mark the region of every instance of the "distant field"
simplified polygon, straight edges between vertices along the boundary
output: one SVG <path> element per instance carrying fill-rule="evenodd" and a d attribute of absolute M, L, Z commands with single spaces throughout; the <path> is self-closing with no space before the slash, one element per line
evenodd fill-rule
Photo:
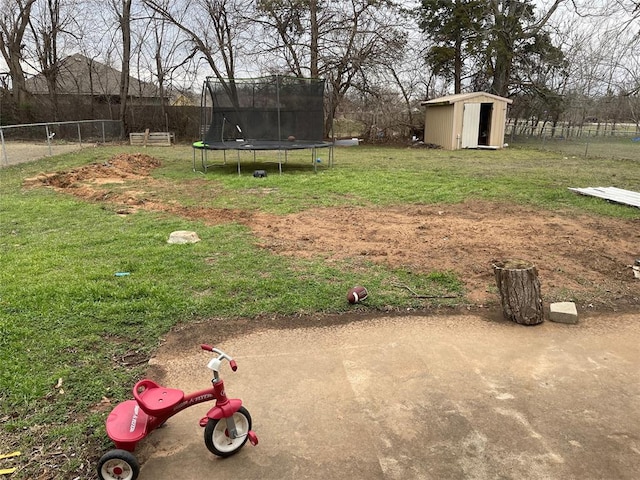
<path fill-rule="evenodd" d="M 613 159 L 640 160 L 640 141 L 636 141 L 634 136 L 617 137 L 605 136 L 597 137 L 557 138 L 541 137 L 516 137 L 511 140 L 513 145 L 531 147 L 551 151 L 563 152 L 568 155 L 586 157 L 599 157 Z"/>

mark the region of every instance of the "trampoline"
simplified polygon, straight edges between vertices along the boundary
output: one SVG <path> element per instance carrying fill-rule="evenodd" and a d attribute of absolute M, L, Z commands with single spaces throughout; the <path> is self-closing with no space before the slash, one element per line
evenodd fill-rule
<path fill-rule="evenodd" d="M 282 174 L 282 165 L 287 162 L 289 150 L 310 150 L 310 156 L 314 171 L 317 171 L 317 149 L 329 148 L 329 167 L 333 162 L 333 143 L 324 141 L 324 80 L 274 75 L 266 77 L 247 79 L 222 79 L 207 77 L 203 86 L 201 101 L 201 140 L 193 144 L 193 170 L 197 172 L 196 151 L 200 152 L 202 169 L 205 173 L 209 167 L 207 151 L 223 151 L 223 165 L 227 164 L 227 151 L 236 151 L 237 171 L 241 175 L 241 152 L 252 152 L 255 164 L 257 151 L 277 151 L 278 171 Z"/>

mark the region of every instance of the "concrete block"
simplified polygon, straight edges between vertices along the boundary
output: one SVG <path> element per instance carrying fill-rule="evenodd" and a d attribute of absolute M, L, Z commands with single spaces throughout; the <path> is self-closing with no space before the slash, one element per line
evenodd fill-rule
<path fill-rule="evenodd" d="M 550 311 L 549 320 L 555 322 L 569 324 L 576 324 L 578 320 L 576 306 L 574 302 L 557 302 L 550 304 Z"/>

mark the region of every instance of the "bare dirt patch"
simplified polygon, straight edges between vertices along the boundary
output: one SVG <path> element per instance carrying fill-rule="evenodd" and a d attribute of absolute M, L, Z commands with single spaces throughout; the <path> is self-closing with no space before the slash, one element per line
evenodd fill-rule
<path fill-rule="evenodd" d="M 640 281 L 633 278 L 630 266 L 640 255 L 638 248 L 640 233 L 638 222 L 583 215 L 573 216 L 502 203 L 471 201 L 455 205 L 405 205 L 382 208 L 316 208 L 284 216 L 241 210 L 184 207 L 178 204 L 148 200 L 142 190 L 126 190 L 115 193 L 105 185 L 147 178 L 151 170 L 161 164 L 158 160 L 143 154 L 131 155 L 122 154 L 103 164 L 89 165 L 72 171 L 44 174 L 26 181 L 28 186 L 46 185 L 92 201 L 110 202 L 120 209 L 133 207 L 166 212 L 211 223 L 238 222 L 248 225 L 260 240 L 261 246 L 278 254 L 302 257 L 323 256 L 328 261 L 348 259 L 410 269 L 415 272 L 454 271 L 464 281 L 469 302 L 480 304 L 497 301 L 491 261 L 517 257 L 537 264 L 545 301 L 574 300 L 584 305 L 604 306 L 616 309 L 637 306 L 640 299 Z"/>
<path fill-rule="evenodd" d="M 495 260 L 514 258 L 528 259 L 537 265 L 543 288 L 549 296 L 567 300 L 569 292 L 586 303 L 635 304 L 640 296 L 640 288 L 628 266 L 637 254 L 638 235 L 636 222 L 582 216 L 571 217 L 509 205 L 475 201 L 456 205 L 402 206 L 380 209 L 316 209 L 282 217 L 257 216 L 251 227 L 263 241 L 263 245 L 281 254 L 310 256 L 321 253 L 335 259 L 354 258 L 384 263 L 394 267 L 405 267 L 417 272 L 454 271 L 464 280 L 470 302 L 484 303 L 496 297 L 491 263 Z"/>

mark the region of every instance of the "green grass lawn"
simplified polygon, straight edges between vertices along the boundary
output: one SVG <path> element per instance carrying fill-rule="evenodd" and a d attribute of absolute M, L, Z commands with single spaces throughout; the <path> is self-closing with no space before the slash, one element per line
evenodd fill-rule
<path fill-rule="evenodd" d="M 114 403 L 129 397 L 132 384 L 144 373 L 145 361 L 171 327 L 207 318 L 255 318 L 259 315 L 339 314 L 351 309 L 344 300 L 346 289 L 364 281 L 378 293 L 369 300 L 368 310 L 420 308 L 436 303 L 463 303 L 462 281 L 450 272 L 420 273 L 351 261 L 326 263 L 323 258 L 299 259 L 277 256 L 260 248 L 248 227 L 235 223 L 209 225 L 167 214 L 141 211 L 131 215 L 118 215 L 106 204 L 86 202 L 46 188 L 23 188 L 23 180 L 43 172 L 67 170 L 94 162 L 105 162 L 118 152 L 135 152 L 129 147 L 103 147 L 0 169 L 0 431 L 0 453 L 21 449 L 20 470 L 10 478 L 92 478 L 95 461 L 110 446 L 103 427 L 106 414 L 96 408 L 105 396 Z M 381 147 L 337 148 L 332 169 L 324 157 L 315 174 L 305 153 L 291 154 L 281 176 L 273 164 L 244 164 L 242 176 L 237 176 L 235 163 L 211 168 L 207 174 L 192 172 L 190 147 L 145 149 L 163 162 L 151 175 L 162 182 L 145 186 L 148 198 L 188 206 L 253 210 L 282 214 L 318 207 L 354 205 L 371 207 L 404 204 L 456 203 L 471 199 L 506 201 L 547 209 L 640 219 L 639 211 L 571 193 L 566 187 L 614 186 L 636 190 L 640 189 L 640 163 L 629 161 L 579 158 L 518 148 L 499 151 L 447 151 Z M 399 296 L 387 287 L 390 278 L 421 291 L 461 295 L 458 299 L 425 300 Z M 168 233 L 174 230 L 196 230 L 204 241 L 193 245 L 167 245 Z M 258 181 L 250 175 L 254 168 L 268 169 L 268 177 Z M 136 188 L 135 180 L 112 188 Z M 215 335 L 202 342 L 216 343 Z"/>

